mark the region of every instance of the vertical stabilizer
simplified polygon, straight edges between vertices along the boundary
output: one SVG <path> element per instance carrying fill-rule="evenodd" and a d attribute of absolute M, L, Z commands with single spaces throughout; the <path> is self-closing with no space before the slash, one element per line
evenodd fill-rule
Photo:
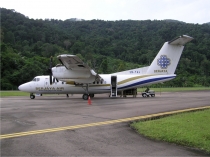
<path fill-rule="evenodd" d="M 184 45 L 189 42 L 194 38 L 191 37 L 186 35 L 182 35 L 182 36 L 176 38 L 168 42 L 165 42 L 161 49 L 155 58 L 150 66 L 147 71 L 147 74 L 174 74 L 175 71 L 181 55 L 184 48 Z"/>

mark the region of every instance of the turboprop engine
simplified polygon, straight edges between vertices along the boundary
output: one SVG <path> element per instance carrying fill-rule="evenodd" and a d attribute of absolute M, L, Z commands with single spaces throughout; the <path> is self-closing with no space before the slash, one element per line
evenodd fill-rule
<path fill-rule="evenodd" d="M 66 67 L 62 65 L 56 65 L 58 66 L 54 67 L 51 69 L 52 71 L 53 76 L 58 79 L 65 82 L 71 81 L 75 81 L 77 83 L 90 83 L 94 82 L 95 78 L 95 74 L 96 75 L 94 71 L 92 70 L 87 69 L 81 70 L 74 70 L 66 69 Z"/>

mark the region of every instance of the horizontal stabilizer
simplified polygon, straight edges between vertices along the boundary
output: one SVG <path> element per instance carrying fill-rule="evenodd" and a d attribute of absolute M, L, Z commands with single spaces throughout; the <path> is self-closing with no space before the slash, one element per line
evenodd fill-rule
<path fill-rule="evenodd" d="M 168 42 L 168 44 L 175 45 L 184 45 L 192 40 L 193 40 L 193 38 L 189 36 L 185 35 L 181 35 L 183 36 L 180 36 Z"/>

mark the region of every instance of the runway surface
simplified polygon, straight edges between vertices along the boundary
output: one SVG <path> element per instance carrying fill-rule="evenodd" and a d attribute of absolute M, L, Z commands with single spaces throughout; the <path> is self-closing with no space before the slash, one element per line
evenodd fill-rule
<path fill-rule="evenodd" d="M 97 95 L 92 100 L 92 105 L 88 105 L 88 102 L 82 99 L 82 95 L 74 95 L 67 98 L 63 95 L 47 96 L 37 97 L 33 100 L 28 97 L 15 97 L 1 98 L 1 135 L 34 131 L 35 133 L 27 136 L 13 137 L 5 139 L 1 139 L 1 156 L 68 156 L 72 155 L 83 156 L 154 156 L 185 156 L 206 155 L 192 149 L 163 142 L 155 141 L 146 138 L 138 134 L 129 127 L 129 121 L 115 123 L 104 125 L 89 126 L 70 129 L 72 130 L 65 129 L 57 132 L 52 131 L 40 134 L 37 130 L 41 130 L 50 129 L 77 126 L 83 126 L 89 124 L 98 124 L 104 122 L 141 116 L 158 113 L 197 107 L 210 106 L 209 97 L 210 91 L 200 91 L 198 92 L 188 92 L 160 93 L 156 92 L 156 98 L 142 98 L 139 94 L 137 98 L 128 97 L 126 98 L 108 98 L 107 94 Z"/>

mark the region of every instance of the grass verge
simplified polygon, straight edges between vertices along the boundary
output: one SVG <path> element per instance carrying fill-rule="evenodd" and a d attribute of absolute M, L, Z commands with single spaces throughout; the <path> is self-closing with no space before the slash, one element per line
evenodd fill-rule
<path fill-rule="evenodd" d="M 14 96 L 29 96 L 30 94 L 30 93 L 19 91 L 0 91 L 0 95 L 1 97 Z"/>
<path fill-rule="evenodd" d="M 183 113 L 155 120 L 135 122 L 130 125 L 135 129 L 141 134 L 145 136 L 153 139 L 160 140 L 185 146 L 196 148 L 205 152 L 210 153 L 210 109 L 205 109 L 207 110 L 193 112 Z"/>

